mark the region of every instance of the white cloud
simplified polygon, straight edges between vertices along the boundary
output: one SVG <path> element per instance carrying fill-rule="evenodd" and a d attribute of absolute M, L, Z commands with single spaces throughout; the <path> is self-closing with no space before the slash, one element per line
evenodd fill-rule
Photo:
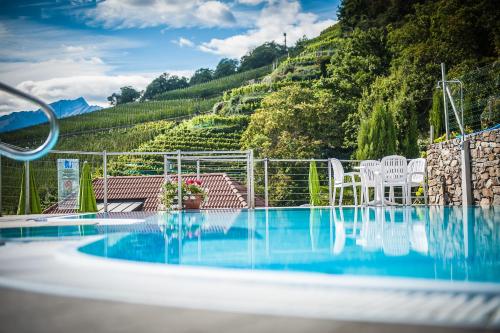
<path fill-rule="evenodd" d="M 227 27 L 235 25 L 235 18 L 229 6 L 221 1 L 205 0 L 109 0 L 107 1 L 99 2 L 96 7 L 87 11 L 85 15 L 86 23 L 91 25 L 102 26 L 109 29 L 142 28 L 161 26 L 166 26 L 174 28 L 202 26 L 203 27 Z"/>
<path fill-rule="evenodd" d="M 145 72 L 116 74 L 116 69 L 113 64 L 120 61 L 123 53 L 128 49 L 141 46 L 141 43 L 121 38 L 98 35 L 88 35 L 80 31 L 50 27 L 23 20 L 16 21 L 5 21 L 0 24 L 0 35 L 6 38 L 0 38 L 0 81 L 4 82 L 36 96 L 49 103 L 62 99 L 74 99 L 82 96 L 90 103 L 101 105 L 107 105 L 106 98 L 121 87 L 130 85 L 139 90 L 144 89 L 147 84 L 161 73 L 151 73 Z M 10 95 L 0 94 L 0 114 L 21 110 L 29 110 L 37 107 Z M 193 71 L 167 71 L 171 74 L 189 76 Z M 26 51 L 26 45 L 30 46 L 29 52 Z"/>
<path fill-rule="evenodd" d="M 249 29 L 246 33 L 229 37 L 224 39 L 219 39 L 215 38 L 200 45 L 201 50 L 207 52 L 223 56 L 234 57 L 240 57 L 247 53 L 251 49 L 268 41 L 283 42 L 283 33 L 287 32 L 287 44 L 292 45 L 299 39 L 305 35 L 310 38 L 316 36 L 324 29 L 335 23 L 335 20 L 320 20 L 316 14 L 302 12 L 299 1 L 293 0 L 279 0 L 268 4 L 263 8 L 258 17 L 253 28 Z"/>
<path fill-rule="evenodd" d="M 91 104 L 96 104 L 102 106 L 109 106 L 106 100 L 106 97 L 119 90 L 120 87 L 127 86 L 131 86 L 138 90 L 144 89 L 154 76 L 150 74 L 140 75 L 107 75 L 83 75 L 67 77 L 60 77 L 37 81 L 24 81 L 17 85 L 18 89 L 36 96 L 46 102 L 53 102 L 62 99 L 74 99 L 82 96 Z M 9 95 L 2 94 L 0 97 L 0 114 L 5 114 L 17 110 L 28 110 L 38 108 L 31 104 Z"/>
<path fill-rule="evenodd" d="M 177 40 L 172 40 L 173 43 L 181 47 L 185 47 L 183 46 L 190 47 L 194 47 L 195 45 L 192 41 L 186 38 L 182 37 L 181 37 Z"/>
<path fill-rule="evenodd" d="M 77 46 L 69 45 L 64 47 L 66 51 L 70 53 L 74 53 L 76 52 L 78 53 L 83 52 L 85 51 L 85 47 L 81 46 Z"/>
<path fill-rule="evenodd" d="M 238 3 L 248 5 L 252 5 L 254 6 L 264 2 L 267 2 L 267 0 L 238 0 Z"/>
<path fill-rule="evenodd" d="M 0 76 L 4 82 L 13 85 L 17 85 L 25 81 L 37 81 L 44 80 L 48 78 L 59 77 L 69 77 L 83 75 L 100 75 L 111 69 L 100 58 L 95 57 L 79 59 L 75 58 L 53 59 L 37 62 L 24 61 L 20 62 L 6 62 L 0 63 Z"/>
<path fill-rule="evenodd" d="M 100 73 L 96 70 L 93 74 L 82 74 L 82 72 L 76 75 L 58 77 L 41 80 L 25 80 L 16 85 L 18 89 L 36 96 L 46 102 L 50 103 L 62 99 L 74 99 L 80 97 L 84 97 L 89 104 L 104 106 L 109 106 L 106 98 L 114 92 L 118 92 L 122 86 L 131 86 L 137 90 L 143 90 L 159 73 L 148 73 L 121 75 L 108 75 L 105 73 Z M 8 114 L 14 111 L 35 109 L 38 108 L 29 103 L 12 96 L 0 93 L 0 115 Z M 172 75 L 183 76 L 190 77 L 194 72 L 187 70 L 167 70 Z"/>

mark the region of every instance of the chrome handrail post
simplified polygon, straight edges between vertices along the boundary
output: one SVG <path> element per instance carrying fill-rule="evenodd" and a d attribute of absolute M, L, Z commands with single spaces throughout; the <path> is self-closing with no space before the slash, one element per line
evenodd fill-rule
<path fill-rule="evenodd" d="M 107 165 L 107 152 L 105 149 L 102 154 L 103 154 L 103 190 L 104 212 L 107 213 L 108 211 L 108 184 Z"/>
<path fill-rule="evenodd" d="M 270 159 L 266 158 L 264 160 L 264 187 L 265 203 L 265 207 L 268 207 L 269 205 L 268 185 L 268 164 L 269 160 Z"/>
<path fill-rule="evenodd" d="M 25 161 L 25 180 L 24 178 L 25 184 L 25 189 L 24 187 L 25 195 L 25 200 L 24 205 L 25 203 L 24 211 L 25 215 L 29 215 L 30 213 L 30 168 L 29 161 Z"/>
<path fill-rule="evenodd" d="M 329 205 L 332 206 L 333 206 L 332 187 L 332 173 L 331 162 L 331 158 L 328 158 L 328 162 L 327 160 L 328 166 L 327 165 L 328 171 L 328 185 L 329 201 Z"/>
<path fill-rule="evenodd" d="M 0 217 L 2 217 L 2 164 L 1 153 L 0 156 Z"/>
<path fill-rule="evenodd" d="M 32 150 L 23 150 L 14 148 L 9 145 L 3 144 L 0 143 L 0 154 L 12 159 L 20 161 L 28 161 L 37 159 L 45 155 L 54 147 L 57 142 L 59 133 L 59 128 L 57 118 L 53 109 L 47 104 L 41 100 L 31 95 L 10 86 L 1 82 L 0 83 L 0 90 L 7 92 L 7 93 L 36 104 L 40 106 L 42 110 L 48 118 L 50 126 L 50 131 L 48 137 L 42 145 Z"/>
<path fill-rule="evenodd" d="M 181 152 L 179 149 L 177 152 L 177 172 L 178 192 L 178 210 L 181 211 L 183 207 L 182 200 L 182 179 L 181 160 Z"/>

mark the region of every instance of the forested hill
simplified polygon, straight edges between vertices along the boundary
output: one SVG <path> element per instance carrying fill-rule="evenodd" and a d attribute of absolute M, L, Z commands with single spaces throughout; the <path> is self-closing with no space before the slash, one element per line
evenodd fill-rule
<path fill-rule="evenodd" d="M 240 60 L 223 59 L 215 70 L 200 68 L 191 80 L 164 75 L 155 79 L 137 102 L 118 105 L 93 115 L 79 117 L 78 121 L 66 120 L 62 122 L 63 146 L 65 136 L 118 128 L 128 128 L 160 119 L 178 119 L 212 111 L 222 116 L 238 114 L 253 114 L 241 142 L 242 148 L 254 148 L 259 155 L 280 157 L 303 156 L 356 156 L 360 158 L 377 158 L 386 153 L 399 153 L 408 156 L 418 156 L 419 144 L 424 145 L 429 129 L 429 118 L 433 119 L 436 137 L 441 134 L 443 125 L 439 115 L 439 105 L 432 105 L 436 83 L 440 78 L 440 62 L 446 63 L 449 77 L 462 78 L 465 85 L 465 106 L 468 121 L 473 130 L 482 125 L 478 119 L 485 106 L 485 102 L 498 94 L 498 66 L 494 65 L 498 60 L 500 45 L 499 13 L 493 0 L 474 1 L 444 0 L 427 1 L 407 0 L 344 0 L 339 9 L 339 23 L 323 31 L 320 36 L 310 40 L 302 39 L 294 47 L 287 50 L 275 43 L 267 43 L 249 53 Z M 12 141 L 29 138 L 43 138 L 45 132 L 41 127 L 14 133 L 5 140 Z M 110 99 L 119 104 L 119 94 Z M 428 117 L 431 109 L 439 116 Z M 374 126 L 384 118 L 384 126 Z M 182 88 L 170 90 L 169 86 Z"/>
<path fill-rule="evenodd" d="M 353 155 L 359 158 L 379 158 L 385 154 L 398 153 L 411 157 L 419 154 L 419 145 L 425 145 L 429 130 L 429 112 L 432 108 L 438 115 L 432 119 L 437 137 L 442 133 L 443 127 L 439 105 L 432 105 L 436 84 L 441 75 L 440 63 L 446 63 L 449 78 L 460 78 L 464 84 L 465 122 L 473 131 L 487 125 L 479 118 L 491 100 L 498 101 L 499 83 L 500 19 L 496 1 L 491 0 L 475 1 L 448 0 L 422 1 L 344 0 L 339 10 L 339 23 L 323 32 L 318 38 L 307 42 L 303 53 L 282 63 L 271 77 L 275 92 L 260 95 L 262 99 L 261 106 L 252 117 L 248 129 L 244 135 L 243 146 L 256 149 L 261 156 L 301 157 Z M 265 87 L 254 86 L 226 95 L 227 104 L 239 105 L 238 101 L 257 96 L 256 91 Z M 489 119 L 489 124 L 498 122 L 499 104 L 495 102 L 494 119 Z"/>

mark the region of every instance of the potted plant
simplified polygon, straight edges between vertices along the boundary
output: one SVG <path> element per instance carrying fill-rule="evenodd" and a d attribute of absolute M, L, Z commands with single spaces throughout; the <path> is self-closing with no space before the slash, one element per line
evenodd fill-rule
<path fill-rule="evenodd" d="M 196 179 L 197 180 L 189 179 L 182 183 L 181 187 L 182 207 L 184 209 L 200 209 L 201 204 L 204 202 L 207 196 L 207 193 L 205 189 L 201 187 L 203 181 Z M 174 203 L 178 196 L 178 186 L 177 182 L 172 182 L 168 181 L 163 184 L 162 191 L 160 195 L 160 203 L 161 201 L 160 209 L 167 210 L 174 207 Z M 179 206 L 177 204 L 177 209 Z"/>

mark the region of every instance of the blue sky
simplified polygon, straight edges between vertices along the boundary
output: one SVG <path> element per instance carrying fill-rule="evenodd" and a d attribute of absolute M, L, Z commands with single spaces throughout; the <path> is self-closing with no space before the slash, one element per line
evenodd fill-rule
<path fill-rule="evenodd" d="M 270 40 L 282 41 L 282 32 L 287 32 L 288 42 L 292 44 L 303 35 L 310 37 L 317 36 L 320 31 L 334 23 L 339 0 L 119 0 L 94 1 L 90 0 L 44 0 L 12 1 L 0 0 L 0 80 L 36 95 L 49 102 L 66 98 L 84 97 L 92 104 L 106 105 L 106 97 L 123 85 L 131 85 L 141 90 L 155 77 L 164 72 L 188 76 L 201 67 L 215 67 L 219 60 L 224 57 L 239 58 L 252 48 Z M 29 107 L 19 101 L 0 94 L 0 113 L 12 111 Z"/>

